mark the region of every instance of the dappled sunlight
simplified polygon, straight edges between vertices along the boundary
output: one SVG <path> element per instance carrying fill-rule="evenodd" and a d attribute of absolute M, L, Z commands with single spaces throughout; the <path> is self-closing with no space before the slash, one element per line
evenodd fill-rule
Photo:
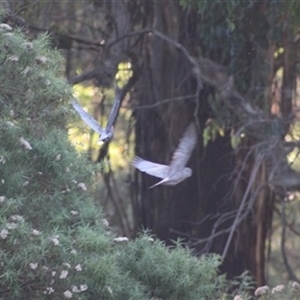
<path fill-rule="evenodd" d="M 290 132 L 286 135 L 285 140 L 287 142 L 292 142 L 297 143 L 298 140 L 299 142 L 300 136 L 300 122 L 296 120 L 295 120 L 291 126 L 290 128 Z M 292 169 L 299 172 L 300 170 L 300 157 L 299 148 L 295 147 L 294 148 L 287 156 L 288 161 L 291 166 Z"/>
<path fill-rule="evenodd" d="M 127 173 L 129 164 L 133 156 L 133 134 L 129 130 L 130 126 L 129 126 L 132 113 L 130 109 L 121 106 L 117 120 L 114 129 L 114 136 L 109 145 L 109 151 L 110 165 L 113 171 L 116 171 L 126 169 Z M 98 121 L 101 126 L 105 126 L 107 122 L 115 96 L 115 92 L 114 88 L 108 89 L 100 89 L 91 85 L 87 86 L 82 84 L 78 84 L 73 87 L 74 95 L 78 100 L 83 108 L 85 110 Z M 76 112 L 73 112 L 76 116 L 73 123 L 69 126 L 69 139 L 71 142 L 79 152 L 88 152 L 92 161 L 96 161 L 103 143 L 98 141 L 99 135 L 92 130 L 77 116 Z M 133 74 L 132 67 L 130 62 L 121 62 L 119 65 L 119 70 L 115 76 L 115 80 L 119 87 L 123 86 Z M 126 95 L 123 103 L 128 100 Z"/>

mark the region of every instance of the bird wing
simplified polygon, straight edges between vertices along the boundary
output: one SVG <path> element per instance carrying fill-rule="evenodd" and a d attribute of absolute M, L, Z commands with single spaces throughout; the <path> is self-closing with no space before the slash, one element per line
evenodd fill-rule
<path fill-rule="evenodd" d="M 132 163 L 134 167 L 135 167 L 141 171 L 153 176 L 160 178 L 162 178 L 162 179 L 168 176 L 168 175 L 170 168 L 169 166 L 155 163 L 148 161 L 136 156 L 133 160 Z"/>
<path fill-rule="evenodd" d="M 197 131 L 196 126 L 193 122 L 188 125 L 188 126 L 184 132 L 182 137 L 176 150 L 173 155 L 172 160 L 170 164 L 170 174 L 171 174 L 180 170 L 184 169 L 197 142 Z"/>
<path fill-rule="evenodd" d="M 98 122 L 81 107 L 77 101 L 73 100 L 72 101 L 72 105 L 73 107 L 77 112 L 81 118 L 88 126 L 101 135 L 103 131 L 102 127 L 100 126 Z"/>
<path fill-rule="evenodd" d="M 114 124 L 116 120 L 120 108 L 122 97 L 123 99 L 122 91 L 117 85 L 116 83 L 115 86 L 115 92 L 116 94 L 114 102 L 111 110 L 110 113 L 106 128 L 106 131 L 109 132 Z"/>

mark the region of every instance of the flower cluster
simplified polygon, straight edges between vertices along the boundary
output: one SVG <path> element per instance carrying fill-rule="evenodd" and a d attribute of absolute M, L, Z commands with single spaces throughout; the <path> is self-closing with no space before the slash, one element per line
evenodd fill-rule
<path fill-rule="evenodd" d="M 267 286 L 261 286 L 263 287 L 259 287 L 256 289 L 254 294 L 256 295 L 254 296 L 258 296 L 266 294 L 269 290 L 269 287 Z"/>
<path fill-rule="evenodd" d="M 19 223 L 23 223 L 24 222 L 24 218 L 22 216 L 18 215 L 13 215 L 9 218 L 11 222 L 7 222 L 5 225 L 5 228 L 0 231 L 0 238 L 4 240 L 6 239 L 9 234 L 9 230 L 13 230 L 17 228 L 19 225 Z M 5 197 L 3 196 L 1 197 L 0 198 L 0 203 L 5 201 Z"/>
<path fill-rule="evenodd" d="M 50 239 L 55 246 L 59 245 L 60 241 L 59 243 L 59 236 L 57 235 L 53 235 L 55 236 L 50 237 Z"/>

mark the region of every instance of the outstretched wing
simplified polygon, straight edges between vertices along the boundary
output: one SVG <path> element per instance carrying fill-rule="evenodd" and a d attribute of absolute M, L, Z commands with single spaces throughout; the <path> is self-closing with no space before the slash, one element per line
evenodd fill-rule
<path fill-rule="evenodd" d="M 170 166 L 170 174 L 174 173 L 180 170 L 183 170 L 187 163 L 195 146 L 197 142 L 197 131 L 196 126 L 194 123 L 190 123 L 184 132 L 182 137 L 176 150 L 173 155 L 172 160 Z"/>
<path fill-rule="evenodd" d="M 170 168 L 169 166 L 155 163 L 148 161 L 136 156 L 133 160 L 132 163 L 134 166 L 135 167 L 141 171 L 153 176 L 160 178 L 162 178 L 162 179 L 168 176 L 168 175 Z"/>
<path fill-rule="evenodd" d="M 102 127 L 100 126 L 98 122 L 81 107 L 77 101 L 73 100 L 72 101 L 72 105 L 73 107 L 77 112 L 81 118 L 88 126 L 101 135 L 103 131 Z"/>
<path fill-rule="evenodd" d="M 110 113 L 106 128 L 106 131 L 111 131 L 111 129 L 115 122 L 120 108 L 122 97 L 122 91 L 115 83 L 115 99 Z"/>

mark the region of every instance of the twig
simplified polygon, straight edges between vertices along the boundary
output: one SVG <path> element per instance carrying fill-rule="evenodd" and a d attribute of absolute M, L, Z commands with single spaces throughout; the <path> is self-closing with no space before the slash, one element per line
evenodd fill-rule
<path fill-rule="evenodd" d="M 112 202 L 116 210 L 121 227 L 122 233 L 124 235 L 128 234 L 124 224 L 123 219 L 124 213 L 118 202 L 115 197 L 113 190 L 110 184 L 110 178 L 112 174 L 111 169 L 107 174 L 103 174 L 103 177 L 106 188 L 107 189 L 108 195 Z"/>
<path fill-rule="evenodd" d="M 183 96 L 168 98 L 161 101 L 157 103 L 146 105 L 134 107 L 135 110 L 148 109 L 157 107 L 163 104 L 175 101 L 181 101 L 183 100 L 195 98 L 195 95 L 186 95 L 188 96 Z"/>
<path fill-rule="evenodd" d="M 291 232 L 298 236 L 300 236 L 300 231 L 299 231 L 295 229 L 293 224 L 292 223 L 288 223 L 286 219 L 285 225 L 286 223 L 286 225 L 290 230 Z M 274 208 L 275 212 L 278 213 L 279 216 L 281 216 L 281 212 L 275 207 Z"/>
<path fill-rule="evenodd" d="M 187 49 L 181 44 L 164 34 L 154 29 L 150 28 L 146 28 L 144 29 L 129 33 L 120 37 L 116 39 L 108 45 L 108 48 L 112 47 L 114 44 L 119 42 L 124 39 L 143 34 L 151 33 L 159 37 L 175 47 L 175 48 L 179 49 L 193 66 L 195 68 L 194 71 L 196 74 L 197 81 L 201 88 L 202 88 L 201 77 L 200 77 L 202 72 L 201 71 L 199 65 L 197 61 L 194 57 L 190 55 Z"/>
<path fill-rule="evenodd" d="M 253 169 L 245 192 L 235 219 L 231 227 L 231 230 L 224 249 L 222 255 L 222 260 L 224 260 L 228 252 L 233 236 L 234 233 L 237 227 L 240 222 L 243 209 L 246 207 L 246 202 L 251 189 L 255 180 L 256 176 L 261 164 L 262 158 L 263 157 L 259 154 L 258 153 L 258 157 Z"/>

